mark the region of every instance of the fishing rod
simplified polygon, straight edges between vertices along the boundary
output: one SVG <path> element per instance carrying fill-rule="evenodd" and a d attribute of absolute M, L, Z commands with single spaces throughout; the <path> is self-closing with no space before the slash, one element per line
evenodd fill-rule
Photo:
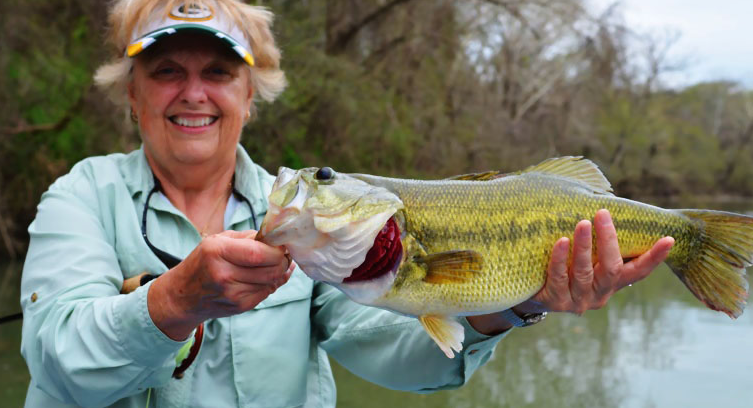
<path fill-rule="evenodd" d="M 1 317 L 0 318 L 0 324 L 2 324 L 10 322 L 17 320 L 21 320 L 23 317 L 23 313 L 19 312 L 19 313 L 9 315 Z"/>

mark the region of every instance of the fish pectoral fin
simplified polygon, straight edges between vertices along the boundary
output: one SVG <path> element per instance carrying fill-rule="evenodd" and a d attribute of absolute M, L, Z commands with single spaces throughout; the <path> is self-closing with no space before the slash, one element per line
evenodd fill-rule
<path fill-rule="evenodd" d="M 456 250 L 430 254 L 413 258 L 415 262 L 427 265 L 424 281 L 428 283 L 435 283 L 437 284 L 467 282 L 479 275 L 483 269 L 483 256 L 477 252 L 470 250 Z"/>
<path fill-rule="evenodd" d="M 552 175 L 570 179 L 588 187 L 595 193 L 608 195 L 612 195 L 612 189 L 610 183 L 596 165 L 591 161 L 580 156 L 563 156 L 565 157 L 551 158 L 546 160 L 536 165 L 531 166 L 520 172 L 521 174 L 528 173 L 538 173 Z"/>
<path fill-rule="evenodd" d="M 423 315 L 418 318 L 420 322 L 426 331 L 448 358 L 454 358 L 453 350 L 459 353 L 462 349 L 462 343 L 464 339 L 464 329 L 462 325 L 453 319 L 447 316 L 435 315 Z"/>
<path fill-rule="evenodd" d="M 453 180 L 476 181 L 487 181 L 506 176 L 500 171 L 486 171 L 488 172 L 476 173 L 471 173 L 458 175 L 446 178 L 445 180 Z"/>

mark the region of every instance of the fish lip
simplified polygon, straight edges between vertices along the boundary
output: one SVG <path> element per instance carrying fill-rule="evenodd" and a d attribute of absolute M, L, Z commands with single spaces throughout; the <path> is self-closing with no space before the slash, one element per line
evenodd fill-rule
<path fill-rule="evenodd" d="M 258 239 L 271 244 L 274 244 L 274 238 L 275 232 L 284 228 L 295 221 L 295 217 L 299 215 L 301 211 L 296 208 L 285 208 L 280 211 L 278 215 L 274 217 L 275 222 L 267 221 L 271 218 L 266 217 L 263 219 L 262 224 L 259 229 L 258 235 L 262 235 Z"/>
<path fill-rule="evenodd" d="M 286 184 L 290 181 L 295 178 L 296 174 L 301 170 L 295 170 L 281 165 L 278 169 L 278 174 L 276 179 L 273 184 L 272 191 L 273 191 L 282 186 Z"/>

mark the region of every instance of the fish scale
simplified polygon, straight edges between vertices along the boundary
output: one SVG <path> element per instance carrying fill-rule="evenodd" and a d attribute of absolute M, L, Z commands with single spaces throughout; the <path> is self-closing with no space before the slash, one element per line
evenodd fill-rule
<path fill-rule="evenodd" d="M 429 254 L 460 249 L 472 250 L 481 254 L 484 260 L 480 278 L 464 284 L 438 285 L 415 280 L 400 286 L 395 285 L 385 298 L 381 306 L 411 310 L 415 315 L 432 314 L 469 315 L 506 309 L 527 299 L 543 287 L 553 244 L 561 237 L 572 238 L 575 225 L 581 220 L 592 218 L 598 209 L 607 208 L 611 213 L 616 226 L 622 257 L 632 258 L 648 250 L 662 236 L 681 238 L 697 235 L 697 227 L 690 219 L 676 212 L 605 194 L 595 194 L 578 183 L 536 174 L 523 174 L 504 177 L 491 181 L 434 181 L 391 179 L 372 176 L 364 177 L 368 182 L 384 187 L 396 193 L 404 203 L 405 233 L 412 235 Z M 680 260 L 696 246 L 693 240 L 677 239 L 677 243 L 670 253 L 669 261 Z"/>

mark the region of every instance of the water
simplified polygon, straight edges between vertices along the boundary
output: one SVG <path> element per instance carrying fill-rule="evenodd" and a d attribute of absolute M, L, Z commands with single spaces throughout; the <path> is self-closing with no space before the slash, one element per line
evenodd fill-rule
<path fill-rule="evenodd" d="M 753 313 L 746 313 L 735 321 L 722 314 L 705 309 L 666 267 L 660 267 L 648 279 L 616 294 L 605 309 L 585 313 L 583 317 L 571 315 L 552 315 L 536 326 L 516 330 L 498 345 L 493 359 L 476 373 L 465 387 L 454 391 L 423 395 L 384 390 L 357 378 L 340 367 L 335 367 L 339 406 L 364 408 L 390 406 L 421 407 L 623 407 L 627 408 L 650 407 L 702 407 L 749 408 L 753 402 L 752 374 L 753 366 Z"/>
<path fill-rule="evenodd" d="M 1 405 L 5 407 L 22 407 L 29 381 L 29 376 L 25 363 L 20 354 L 21 320 L 0 325 L 0 380 L 0 397 Z M 21 263 L 0 263 L 0 316 L 6 316 L 20 311 L 19 297 L 21 270 Z"/>
<path fill-rule="evenodd" d="M 753 401 L 753 313 L 749 310 L 736 320 L 729 319 L 726 315 L 708 310 L 698 302 L 666 267 L 661 267 L 645 280 L 623 290 L 613 297 L 605 309 L 585 313 L 582 317 L 558 314 L 549 316 L 543 323 L 525 329 L 517 329 L 498 345 L 494 357 L 461 389 L 425 395 L 386 390 L 355 377 L 334 362 L 339 407 L 383 407 L 388 406 L 426 408 L 503 407 L 569 407 L 674 408 L 722 406 L 726 408 L 749 408 Z M 21 322 L 0 325 L 0 396 L 3 406 L 22 407 L 29 378 L 20 350 Z M 0 264 L 0 317 L 17 312 L 21 264 Z"/>

